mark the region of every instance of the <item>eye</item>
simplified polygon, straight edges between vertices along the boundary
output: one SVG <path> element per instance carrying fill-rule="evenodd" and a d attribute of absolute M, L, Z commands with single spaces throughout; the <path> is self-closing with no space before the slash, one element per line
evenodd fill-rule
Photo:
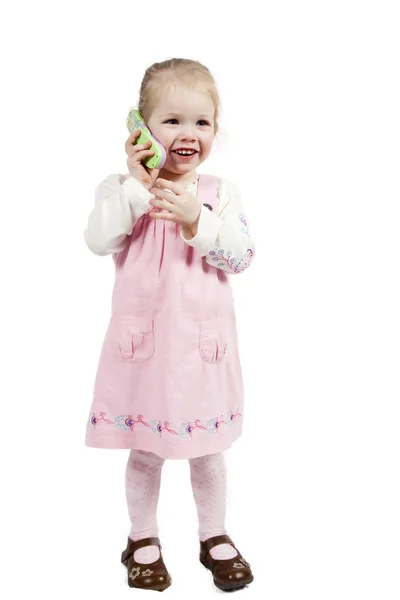
<path fill-rule="evenodd" d="M 170 119 L 168 120 L 164 123 L 171 124 L 177 124 L 178 122 L 178 120 L 176 119 Z"/>
<path fill-rule="evenodd" d="M 200 120 L 199 122 L 198 120 L 198 124 L 201 126 L 206 126 L 210 125 L 208 121 L 204 120 Z"/>

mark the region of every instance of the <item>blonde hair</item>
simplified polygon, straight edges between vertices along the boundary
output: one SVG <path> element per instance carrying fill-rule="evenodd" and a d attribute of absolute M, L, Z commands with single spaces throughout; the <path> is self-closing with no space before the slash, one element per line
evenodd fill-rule
<path fill-rule="evenodd" d="M 220 107 L 220 100 L 215 81 L 209 70 L 200 62 L 188 59 L 174 58 L 159 63 L 155 63 L 149 67 L 146 71 L 141 84 L 138 108 L 143 117 L 145 122 L 149 119 L 161 95 L 163 87 L 167 84 L 179 83 L 183 83 L 193 89 L 200 89 L 208 93 L 212 100 L 214 105 L 214 132 L 217 133 L 218 129 L 218 122 Z"/>

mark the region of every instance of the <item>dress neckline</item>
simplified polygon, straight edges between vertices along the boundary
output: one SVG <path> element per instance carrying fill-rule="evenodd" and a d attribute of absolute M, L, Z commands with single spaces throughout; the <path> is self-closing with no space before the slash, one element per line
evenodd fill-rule
<path fill-rule="evenodd" d="M 187 188 L 193 187 L 197 185 L 199 180 L 199 175 L 198 175 L 195 181 L 191 182 L 190 183 L 183 186 L 182 187 L 186 189 Z"/>

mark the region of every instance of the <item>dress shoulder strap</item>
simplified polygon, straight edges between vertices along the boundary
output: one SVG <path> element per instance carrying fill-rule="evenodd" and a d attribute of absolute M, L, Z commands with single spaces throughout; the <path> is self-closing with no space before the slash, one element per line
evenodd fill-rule
<path fill-rule="evenodd" d="M 211 175 L 206 175 L 202 174 L 199 176 L 198 191 L 198 195 L 199 201 L 203 204 L 209 205 L 213 211 L 216 209 L 218 198 L 218 194 L 219 178 L 215 176 Z"/>

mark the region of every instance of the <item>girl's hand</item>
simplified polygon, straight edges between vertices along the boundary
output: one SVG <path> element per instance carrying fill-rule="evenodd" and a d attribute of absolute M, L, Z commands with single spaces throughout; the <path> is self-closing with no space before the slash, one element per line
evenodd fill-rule
<path fill-rule="evenodd" d="M 201 204 L 198 199 L 181 186 L 173 182 L 162 179 L 158 179 L 155 184 L 155 187 L 149 191 L 157 197 L 149 201 L 151 205 L 169 211 L 164 213 L 150 212 L 150 218 L 172 221 L 193 232 L 193 228 L 197 230 L 197 226 L 201 211 Z M 171 192 L 161 189 L 162 188 L 168 188 Z"/>
<path fill-rule="evenodd" d="M 145 144 L 138 145 L 134 145 L 134 141 L 140 136 L 140 130 L 135 130 L 128 138 L 125 144 L 125 149 L 128 156 L 127 163 L 129 173 L 137 180 L 148 190 L 151 188 L 157 178 L 159 173 L 159 169 L 149 169 L 141 162 L 143 158 L 154 155 L 154 151 L 150 150 L 151 145 L 151 141 L 149 141 Z"/>

